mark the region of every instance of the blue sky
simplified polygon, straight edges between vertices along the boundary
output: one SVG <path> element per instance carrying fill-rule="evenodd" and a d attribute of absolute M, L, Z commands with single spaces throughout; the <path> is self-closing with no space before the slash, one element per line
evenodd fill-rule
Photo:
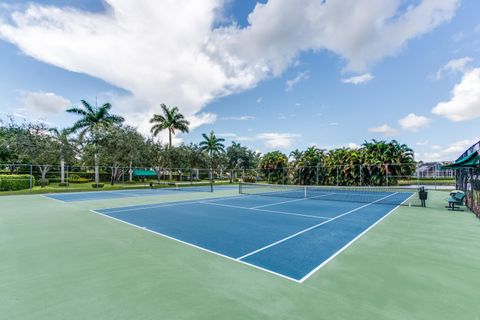
<path fill-rule="evenodd" d="M 40 0 L 29 2 L 0 1 L 0 117 L 12 116 L 43 120 L 52 125 L 68 127 L 76 118 L 63 112 L 67 106 L 78 103 L 81 99 L 113 102 L 115 112 L 125 116 L 129 123 L 148 134 L 148 118 L 159 109 L 160 103 L 178 106 L 191 120 L 194 129 L 188 135 L 178 135 L 177 142 L 198 142 L 202 133 L 212 130 L 228 140 L 237 140 L 259 151 L 304 149 L 312 145 L 324 148 L 358 145 L 369 139 L 396 139 L 414 148 L 418 160 L 452 160 L 480 138 L 480 36 L 480 2 L 472 0 L 435 0 L 411 1 L 401 0 L 361 1 L 345 0 L 261 1 L 223 1 L 219 0 L 158 2 L 153 0 L 66 1 Z"/>

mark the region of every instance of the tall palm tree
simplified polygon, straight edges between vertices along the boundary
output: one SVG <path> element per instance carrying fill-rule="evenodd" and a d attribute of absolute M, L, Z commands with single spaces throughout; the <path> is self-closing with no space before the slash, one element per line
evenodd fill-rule
<path fill-rule="evenodd" d="M 98 185 L 99 179 L 99 170 L 97 148 L 100 130 L 107 128 L 113 125 L 118 125 L 124 122 L 124 118 L 120 116 L 111 114 L 109 112 L 112 107 L 111 103 L 106 103 L 99 107 L 90 105 L 89 103 L 81 99 L 82 107 L 76 107 L 74 106 L 66 110 L 68 113 L 72 113 L 81 116 L 81 119 L 74 123 L 74 125 L 70 128 L 70 132 L 75 132 L 79 131 L 79 140 L 83 140 L 88 133 L 93 141 L 95 166 L 95 181 Z"/>
<path fill-rule="evenodd" d="M 210 178 L 213 179 L 213 175 L 214 159 L 215 156 L 225 152 L 225 146 L 222 142 L 226 141 L 224 140 L 226 139 L 216 137 L 213 131 L 211 131 L 209 135 L 203 133 L 202 136 L 204 140 L 199 143 L 200 149 L 208 154 L 210 158 L 211 163 L 211 167 Z"/>
<path fill-rule="evenodd" d="M 151 133 L 156 136 L 163 130 L 167 129 L 169 133 L 169 147 L 172 148 L 172 135 L 175 135 L 175 130 L 178 130 L 183 133 L 189 133 L 189 121 L 185 120 L 184 115 L 180 113 L 178 107 L 169 108 L 165 104 L 161 104 L 163 115 L 154 114 L 152 118 L 150 119 L 150 123 L 154 124 L 151 129 Z"/>

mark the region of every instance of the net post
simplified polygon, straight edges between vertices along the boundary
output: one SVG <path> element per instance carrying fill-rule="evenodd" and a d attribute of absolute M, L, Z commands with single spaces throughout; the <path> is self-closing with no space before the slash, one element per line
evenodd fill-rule
<path fill-rule="evenodd" d="M 210 184 L 210 192 L 214 193 L 212 192 L 214 192 L 214 187 L 213 180 Z"/>
<path fill-rule="evenodd" d="M 306 200 L 307 196 L 307 186 L 304 186 L 304 197 Z"/>
<path fill-rule="evenodd" d="M 240 180 L 239 187 L 239 194 L 242 194 L 242 183 Z"/>

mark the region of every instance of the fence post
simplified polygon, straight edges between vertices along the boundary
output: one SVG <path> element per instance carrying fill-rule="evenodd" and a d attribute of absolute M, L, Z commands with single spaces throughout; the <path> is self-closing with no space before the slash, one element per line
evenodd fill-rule
<path fill-rule="evenodd" d="M 316 171 L 316 185 L 319 185 L 319 165 L 317 162 Z"/>
<path fill-rule="evenodd" d="M 359 173 L 359 178 L 360 182 L 359 180 L 360 186 L 362 186 L 362 169 L 363 169 L 362 165 L 359 165 L 360 175 Z"/>
<path fill-rule="evenodd" d="M 66 172 L 66 180 L 65 184 L 66 188 L 66 192 L 68 192 L 69 184 L 70 183 L 69 180 L 69 166 L 65 166 Z"/>
<path fill-rule="evenodd" d="M 31 191 L 33 188 L 33 167 L 34 166 L 30 165 L 30 189 Z"/>
<path fill-rule="evenodd" d="M 339 167 L 337 164 L 336 169 L 336 186 L 339 186 Z"/>
<path fill-rule="evenodd" d="M 385 164 L 386 178 L 386 186 L 389 186 L 389 175 L 388 164 Z"/>

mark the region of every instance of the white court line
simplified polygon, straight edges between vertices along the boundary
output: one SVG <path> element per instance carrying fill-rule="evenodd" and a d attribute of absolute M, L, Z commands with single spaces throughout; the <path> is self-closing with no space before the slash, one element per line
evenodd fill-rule
<path fill-rule="evenodd" d="M 61 200 L 50 197 L 46 194 L 43 194 L 39 196 L 47 198 L 50 200 L 52 200 L 65 204 L 63 203 L 68 203 L 68 202 Z"/>
<path fill-rule="evenodd" d="M 285 201 L 275 203 L 271 204 L 267 204 L 253 207 L 250 208 L 252 209 L 256 209 L 265 207 L 272 206 L 280 204 L 288 203 L 302 201 L 310 199 L 318 198 L 327 196 L 335 194 L 336 193 L 331 193 L 327 194 L 304 198 L 297 199 Z"/>
<path fill-rule="evenodd" d="M 239 260 L 243 259 L 247 257 L 255 254 L 262 251 L 286 241 L 299 235 L 323 225 L 349 214 L 357 211 L 361 209 L 369 206 L 375 203 L 383 200 L 396 194 L 397 194 L 397 192 L 372 202 L 351 210 L 322 222 L 318 224 L 298 232 L 294 234 L 263 247 L 249 253 L 241 257 L 237 258 Z"/>
<path fill-rule="evenodd" d="M 330 219 L 330 217 L 317 216 L 311 215 L 303 214 L 288 212 L 272 210 L 263 209 L 259 209 L 247 207 L 237 206 L 233 205 L 221 204 L 213 202 L 202 202 L 200 203 L 206 204 L 225 207 L 235 208 L 254 211 L 265 212 L 281 214 L 286 215 L 296 216 L 312 218 L 319 219 Z"/>
<path fill-rule="evenodd" d="M 226 258 L 232 261 L 238 262 L 255 268 L 295 282 L 299 284 L 299 280 L 295 279 L 279 273 L 257 266 L 228 256 L 214 251 L 210 250 L 176 238 L 167 235 L 138 225 L 133 224 L 128 222 L 99 212 L 94 210 L 90 210 L 91 212 L 102 216 L 108 218 L 112 219 L 118 222 L 124 223 L 128 225 L 154 234 L 183 244 L 221 257 Z"/>
<path fill-rule="evenodd" d="M 204 203 L 218 200 L 238 198 L 242 197 L 242 198 L 247 196 L 236 195 L 234 196 L 226 197 L 222 197 L 222 196 L 203 199 L 185 200 L 180 200 L 176 202 L 169 201 L 164 203 L 150 204 L 139 205 L 139 204 L 127 206 L 116 207 L 97 209 L 98 210 L 109 210 L 118 208 L 122 209 L 112 211 L 108 211 L 108 213 L 115 213 L 127 211 L 133 211 L 144 210 L 152 208 L 168 207 L 181 205 L 188 204 Z M 147 207 L 141 207 L 143 206 L 149 206 Z"/>
<path fill-rule="evenodd" d="M 346 249 L 357 240 L 362 236 L 392 213 L 400 206 L 410 199 L 414 194 L 411 195 L 411 196 L 406 199 L 400 204 L 395 207 L 391 210 L 385 215 L 357 236 L 340 249 L 319 265 L 311 271 L 301 279 L 300 278 L 299 282 L 302 283 L 315 273 L 317 271 L 332 260 L 338 255 Z"/>

